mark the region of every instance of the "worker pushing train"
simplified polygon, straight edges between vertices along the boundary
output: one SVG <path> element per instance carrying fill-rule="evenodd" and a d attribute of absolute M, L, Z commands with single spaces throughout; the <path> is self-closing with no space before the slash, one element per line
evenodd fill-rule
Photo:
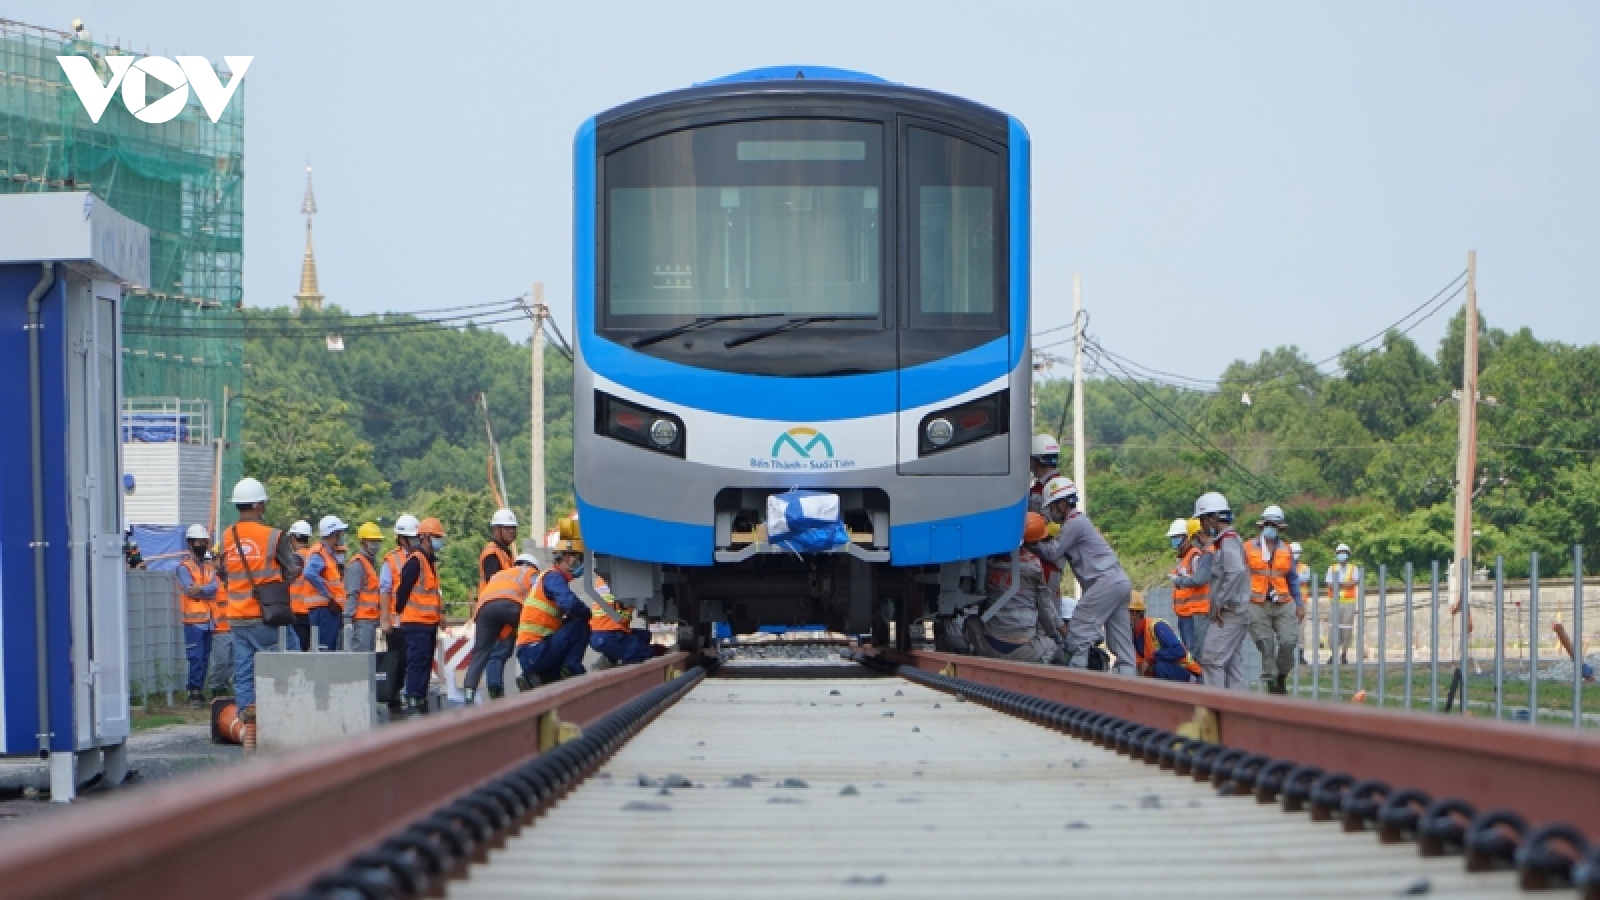
<path fill-rule="evenodd" d="M 591 612 L 588 605 L 571 590 L 570 581 L 583 574 L 583 544 L 575 529 L 576 523 L 569 520 L 562 523 L 563 538 L 557 546 L 551 567 L 537 579 L 535 588 L 523 604 L 517 632 L 517 656 L 522 672 L 518 679 L 519 688 L 529 690 L 539 683 L 547 683 L 586 672 L 581 661 L 589 644 Z"/>
<path fill-rule="evenodd" d="M 1107 650 L 1115 657 L 1112 670 L 1120 674 L 1134 674 L 1135 653 L 1128 611 L 1133 586 L 1115 553 L 1087 516 L 1077 509 L 1078 493 L 1075 484 L 1068 478 L 1056 477 L 1045 487 L 1044 515 L 1060 525 L 1060 533 L 1037 543 L 1040 558 L 1058 566 L 1064 561 L 1070 565 L 1080 588 L 1080 596 L 1067 631 L 1065 651 L 1069 667 L 1088 668 L 1091 650 L 1103 628 Z"/>
<path fill-rule="evenodd" d="M 589 623 L 591 631 L 590 647 L 613 665 L 641 663 L 658 654 L 653 646 L 646 617 L 616 602 L 607 585 L 601 578 L 595 577 L 595 597 L 586 599 L 591 611 Z"/>
<path fill-rule="evenodd" d="M 1047 537 L 1047 522 L 1041 513 L 1027 512 L 1022 544 L 1016 555 L 1014 567 L 1012 554 L 998 555 L 987 560 L 986 601 L 983 613 L 965 618 L 963 638 L 977 656 L 1021 662 L 1048 663 L 1056 661 L 1060 651 L 1057 641 L 1061 628 L 1057 599 L 1050 595 L 1037 551 L 1037 544 Z"/>

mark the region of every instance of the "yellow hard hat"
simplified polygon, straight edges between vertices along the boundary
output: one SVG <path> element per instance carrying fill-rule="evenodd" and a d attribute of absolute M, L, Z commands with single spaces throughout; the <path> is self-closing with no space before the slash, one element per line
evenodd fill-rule
<path fill-rule="evenodd" d="M 377 524 L 369 521 L 364 523 L 359 526 L 357 533 L 358 540 L 383 540 L 383 535 L 382 531 Z"/>
<path fill-rule="evenodd" d="M 1146 609 L 1146 604 L 1143 593 L 1139 591 L 1133 591 L 1131 597 L 1129 608 L 1130 612 L 1135 611 L 1144 612 Z"/>
<path fill-rule="evenodd" d="M 1192 537 L 1198 533 L 1201 528 L 1201 524 L 1199 518 L 1189 518 L 1186 524 L 1188 536 Z"/>
<path fill-rule="evenodd" d="M 582 554 L 585 550 L 583 540 L 579 539 L 569 539 L 559 540 L 554 549 L 557 553 L 575 553 Z"/>

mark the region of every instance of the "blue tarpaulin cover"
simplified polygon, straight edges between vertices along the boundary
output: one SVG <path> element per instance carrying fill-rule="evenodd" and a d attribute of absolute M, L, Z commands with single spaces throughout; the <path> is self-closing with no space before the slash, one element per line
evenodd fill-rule
<path fill-rule="evenodd" d="M 186 525 L 132 525 L 132 540 L 136 543 L 145 562 L 145 568 L 149 570 L 166 571 L 175 570 L 188 550 L 185 539 Z"/>
<path fill-rule="evenodd" d="M 798 553 L 813 553 L 830 551 L 848 542 L 849 538 L 841 519 L 839 498 L 836 494 L 796 489 L 768 496 L 767 522 L 768 538 L 771 543 Z"/>

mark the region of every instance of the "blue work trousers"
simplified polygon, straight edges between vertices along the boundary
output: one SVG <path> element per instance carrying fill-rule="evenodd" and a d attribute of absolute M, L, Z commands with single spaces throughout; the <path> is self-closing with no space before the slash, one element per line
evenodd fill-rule
<path fill-rule="evenodd" d="M 183 625 L 187 668 L 186 689 L 190 691 L 204 690 L 212 644 L 212 632 L 207 626 Z"/>
<path fill-rule="evenodd" d="M 580 675 L 586 673 L 582 663 L 583 655 L 589 644 L 590 628 L 587 619 L 580 619 L 564 624 L 551 635 L 538 643 L 519 647 L 517 654 L 524 677 L 537 677 L 541 680 L 547 682 L 559 679 L 564 668 L 569 675 Z"/>
<path fill-rule="evenodd" d="M 635 664 L 650 660 L 653 655 L 649 632 L 639 630 L 625 631 L 607 631 L 594 632 L 590 640 L 590 646 L 615 664 Z"/>
<path fill-rule="evenodd" d="M 332 652 L 339 650 L 343 621 L 341 616 L 334 612 L 331 604 L 311 609 L 309 615 L 309 632 L 319 651 Z"/>
<path fill-rule="evenodd" d="M 255 655 L 261 652 L 278 652 L 280 642 L 280 627 L 263 625 L 259 619 L 243 620 L 234 619 L 232 623 L 234 662 L 234 692 L 238 708 L 242 710 L 255 705 L 256 698 L 255 677 Z M 287 636 L 283 649 L 292 652 L 298 652 L 300 648 L 294 628 L 286 628 Z"/>
<path fill-rule="evenodd" d="M 429 684 L 438 631 L 438 626 L 410 623 L 404 623 L 399 627 L 405 646 L 405 696 L 415 698 L 426 698 Z"/>

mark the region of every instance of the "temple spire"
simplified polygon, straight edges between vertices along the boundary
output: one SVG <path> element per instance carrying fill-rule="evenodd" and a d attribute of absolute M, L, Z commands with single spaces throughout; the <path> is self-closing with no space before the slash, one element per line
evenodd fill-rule
<path fill-rule="evenodd" d="M 312 218 L 317 212 L 312 183 L 312 168 L 308 163 L 306 188 L 301 210 L 302 214 L 306 216 L 306 244 L 303 258 L 299 292 L 295 295 L 299 311 L 313 310 L 318 312 L 322 309 L 324 296 L 319 292 L 313 246 L 312 233 Z"/>

